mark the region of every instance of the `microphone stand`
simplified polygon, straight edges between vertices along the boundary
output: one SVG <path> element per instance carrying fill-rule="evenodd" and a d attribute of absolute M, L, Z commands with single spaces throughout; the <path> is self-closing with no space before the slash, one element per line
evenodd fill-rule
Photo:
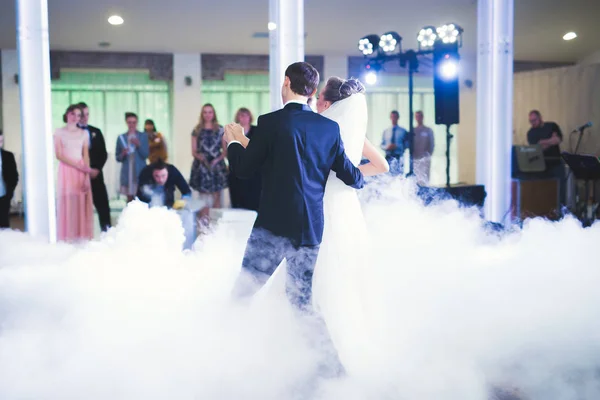
<path fill-rule="evenodd" d="M 576 145 L 575 150 L 573 154 L 577 154 L 580 145 L 583 137 L 583 134 L 587 126 L 583 126 L 572 132 L 570 133 L 573 133 L 578 132 L 579 134 L 578 140 Z"/>
<path fill-rule="evenodd" d="M 590 193 L 590 182 L 587 178 L 584 183 L 584 192 L 585 192 L 583 204 L 580 207 L 580 200 L 579 195 L 577 187 L 575 193 L 575 214 L 581 219 L 585 226 L 589 219 L 588 212 L 588 204 Z M 577 155 L 583 136 L 584 132 L 587 127 L 585 125 L 571 132 L 572 133 L 578 132 L 579 135 L 575 149 L 573 154 Z M 569 172 L 565 180 L 566 185 L 573 171 L 569 166 Z"/>

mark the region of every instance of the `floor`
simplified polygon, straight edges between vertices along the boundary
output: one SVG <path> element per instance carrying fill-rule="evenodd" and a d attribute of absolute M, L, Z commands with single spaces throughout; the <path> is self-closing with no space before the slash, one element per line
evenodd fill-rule
<path fill-rule="evenodd" d="M 125 202 L 120 200 L 115 200 L 110 202 L 111 212 L 111 219 L 114 227 L 117 223 L 120 215 L 125 205 Z M 16 214 L 10 217 L 10 224 L 12 229 L 25 232 L 25 222 L 23 214 Z M 100 235 L 101 231 L 99 226 L 97 213 L 94 210 L 94 233 L 97 239 Z"/>

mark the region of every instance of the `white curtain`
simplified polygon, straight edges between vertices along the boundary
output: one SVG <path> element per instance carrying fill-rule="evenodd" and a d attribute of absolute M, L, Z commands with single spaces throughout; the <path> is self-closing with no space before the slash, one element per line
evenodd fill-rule
<path fill-rule="evenodd" d="M 529 128 L 528 117 L 529 111 L 536 109 L 540 111 L 544 120 L 555 122 L 560 126 L 564 136 L 561 150 L 570 152 L 574 151 L 579 135 L 571 131 L 589 121 L 593 123 L 592 127 L 585 130 L 578 153 L 600 156 L 600 89 L 600 64 L 574 66 L 520 73 L 515 74 L 514 83 L 514 90 L 513 143 L 518 144 L 527 144 L 526 134 Z M 567 192 L 569 205 L 573 205 L 574 199 L 575 182 L 570 175 Z M 600 184 L 595 184 L 596 194 L 600 198 Z"/>
<path fill-rule="evenodd" d="M 565 138 L 560 148 L 564 151 L 573 151 L 578 135 L 569 133 L 575 128 L 589 121 L 593 122 L 594 126 L 586 130 L 581 145 L 579 152 L 600 155 L 600 89 L 600 64 L 584 66 L 575 66 L 520 73 L 515 74 L 514 83 L 514 113 L 513 120 L 515 144 L 527 144 L 526 135 L 529 128 L 528 117 L 529 111 L 536 109 L 540 111 L 544 120 L 556 122 L 561 128 Z"/>

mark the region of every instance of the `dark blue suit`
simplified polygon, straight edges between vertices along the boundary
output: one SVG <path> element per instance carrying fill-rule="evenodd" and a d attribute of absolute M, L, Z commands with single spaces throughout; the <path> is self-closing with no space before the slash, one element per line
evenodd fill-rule
<path fill-rule="evenodd" d="M 236 289 L 239 294 L 251 294 L 268 280 L 283 258 L 287 258 L 288 274 L 286 291 L 292 303 L 300 307 L 308 306 L 310 302 L 313 272 L 324 229 L 323 200 L 325 186 L 331 170 L 347 185 L 357 188 L 363 187 L 363 177 L 359 170 L 349 161 L 345 154 L 338 124 L 312 111 L 309 106 L 290 102 L 281 110 L 259 117 L 256 130 L 246 149 L 238 143 L 229 144 L 228 152 L 231 172 L 240 178 L 251 178 L 256 171 L 262 171 L 262 192 L 258 216 L 246 250 L 243 268 L 253 280 L 255 287 L 250 289 L 250 282 L 238 283 Z"/>

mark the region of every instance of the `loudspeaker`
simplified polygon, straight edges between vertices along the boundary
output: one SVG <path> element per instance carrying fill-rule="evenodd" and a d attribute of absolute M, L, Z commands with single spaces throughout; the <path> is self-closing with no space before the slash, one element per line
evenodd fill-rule
<path fill-rule="evenodd" d="M 459 123 L 459 66 L 458 43 L 447 43 L 439 42 L 434 45 L 433 57 L 434 79 L 435 114 L 436 124 L 443 125 L 451 125 Z"/>

